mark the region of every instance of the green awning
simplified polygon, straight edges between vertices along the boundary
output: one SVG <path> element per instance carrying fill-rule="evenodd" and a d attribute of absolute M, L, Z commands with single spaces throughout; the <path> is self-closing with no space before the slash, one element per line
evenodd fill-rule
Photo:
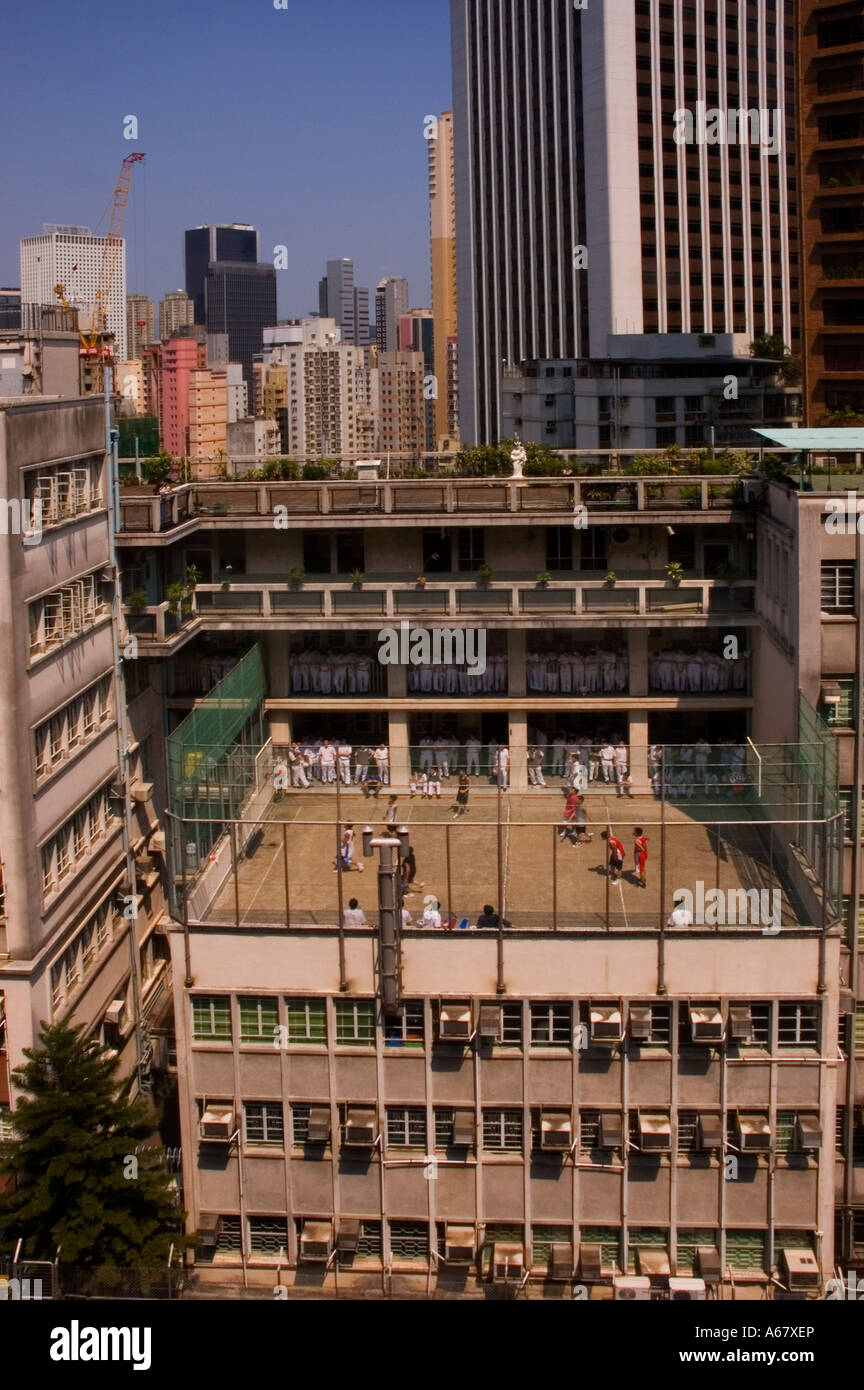
<path fill-rule="evenodd" d="M 838 428 L 823 428 L 753 429 L 755 433 L 782 447 L 804 451 L 816 450 L 828 452 L 843 451 L 864 451 L 864 428 Z"/>

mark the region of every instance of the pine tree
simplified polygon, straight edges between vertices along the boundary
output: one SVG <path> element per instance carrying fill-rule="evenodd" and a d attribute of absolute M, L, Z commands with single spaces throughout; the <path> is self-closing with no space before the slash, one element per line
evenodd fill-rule
<path fill-rule="evenodd" d="M 0 1184 L 0 1204 L 0 1247 L 9 1248 L 22 1236 L 26 1258 L 52 1259 L 59 1246 L 63 1263 L 141 1268 L 164 1265 L 172 1242 L 179 1251 L 189 1242 L 183 1234 L 183 1213 L 169 1184 L 171 1175 L 148 1154 L 135 1155 L 136 1147 L 153 1132 L 155 1118 L 143 1104 L 118 1097 L 118 1063 L 96 1039 L 83 1037 L 84 1028 L 64 1021 L 50 1026 L 43 1023 L 39 1048 L 23 1050 L 28 1062 L 12 1073 L 15 1086 L 23 1093 L 12 1115 L 15 1138 L 0 1147 L 0 1178 L 13 1179 Z"/>

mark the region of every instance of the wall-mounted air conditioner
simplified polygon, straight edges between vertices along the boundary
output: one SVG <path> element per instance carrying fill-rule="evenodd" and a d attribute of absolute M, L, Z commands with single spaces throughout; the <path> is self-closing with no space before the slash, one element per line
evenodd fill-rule
<path fill-rule="evenodd" d="M 346 1147 L 357 1148 L 369 1148 L 374 1145 L 376 1138 L 376 1111 L 372 1108 L 351 1107 L 347 1113 L 344 1134 L 344 1143 Z"/>
<path fill-rule="evenodd" d="M 624 1276 L 613 1279 L 613 1296 L 615 1301 L 650 1301 L 651 1295 L 651 1283 L 649 1277 L 631 1276 Z"/>
<path fill-rule="evenodd" d="M 699 1149 L 706 1150 L 718 1150 L 724 1148 L 724 1135 L 722 1119 L 719 1115 L 700 1113 L 697 1120 L 697 1144 Z"/>
<path fill-rule="evenodd" d="M 766 1116 L 755 1114 L 744 1114 L 739 1112 L 736 1121 L 737 1145 L 742 1152 L 749 1153 L 753 1152 L 760 1153 L 769 1151 L 771 1142 L 771 1131 L 769 1122 Z"/>
<path fill-rule="evenodd" d="M 728 1031 L 730 1040 L 738 1042 L 751 1042 L 753 1034 L 753 1026 L 752 1011 L 749 1005 L 735 1005 L 730 1007 L 728 1018 Z"/>
<path fill-rule="evenodd" d="M 361 1223 L 359 1219 L 343 1219 L 339 1224 L 336 1242 L 338 1252 L 340 1256 L 351 1256 L 357 1253 L 361 1232 Z"/>
<path fill-rule="evenodd" d="M 496 1284 L 505 1284 L 520 1283 L 524 1273 L 524 1249 L 522 1244 L 508 1243 L 494 1243 L 492 1252 L 491 1272 L 492 1282 Z"/>
<path fill-rule="evenodd" d="M 581 1244 L 579 1255 L 579 1266 L 581 1279 L 587 1282 L 599 1282 L 602 1277 L 602 1246 L 597 1244 Z"/>
<path fill-rule="evenodd" d="M 822 1130 L 819 1115 L 805 1115 L 799 1114 L 796 1119 L 795 1128 L 795 1149 L 799 1151 L 808 1152 L 819 1150 L 822 1145 Z"/>
<path fill-rule="evenodd" d="M 485 1003 L 480 1006 L 478 1026 L 477 1032 L 481 1040 L 485 1042 L 496 1042 L 500 1040 L 501 1030 L 501 1007 L 497 1004 Z"/>
<path fill-rule="evenodd" d="M 125 1000 L 121 998 L 113 1000 L 107 1009 L 104 1018 L 105 1024 L 115 1027 L 121 1027 L 125 1016 Z"/>
<path fill-rule="evenodd" d="M 452 1136 L 452 1146 L 456 1148 L 472 1148 L 475 1141 L 475 1115 L 470 1112 L 464 1111 L 454 1113 Z"/>
<path fill-rule="evenodd" d="M 438 1036 L 440 1041 L 465 1042 L 469 1041 L 471 1036 L 471 1007 L 469 1002 L 441 1001 L 439 1009 Z"/>
<path fill-rule="evenodd" d="M 669 1295 L 670 1301 L 705 1301 L 707 1296 L 705 1280 L 701 1278 L 671 1277 L 669 1281 Z"/>
<path fill-rule="evenodd" d="M 610 1150 L 622 1150 L 624 1141 L 623 1128 L 623 1118 L 621 1113 L 615 1112 L 602 1113 L 599 1120 L 597 1145 L 599 1149 Z"/>
<path fill-rule="evenodd" d="M 305 1219 L 302 1225 L 299 1250 L 301 1260 L 316 1263 L 327 1262 L 332 1252 L 333 1244 L 333 1222 Z"/>
<path fill-rule="evenodd" d="M 213 1250 L 218 1243 L 222 1228 L 222 1217 L 218 1215 L 202 1215 L 199 1219 L 198 1229 L 199 1247 L 205 1250 Z"/>
<path fill-rule="evenodd" d="M 651 1007 L 647 1005 L 630 1005 L 629 1012 L 629 1024 L 631 1040 L 635 1042 L 651 1042 L 652 1020 Z"/>
<path fill-rule="evenodd" d="M 136 781 L 131 784 L 130 792 L 132 800 L 141 804 L 152 801 L 154 786 L 153 782 L 146 782 Z"/>
<path fill-rule="evenodd" d="M 556 1111 L 544 1109 L 541 1113 L 540 1129 L 541 1133 L 541 1140 L 540 1147 L 545 1150 L 564 1152 L 568 1152 L 572 1144 L 572 1123 L 569 1111 Z"/>
<path fill-rule="evenodd" d="M 723 1042 L 725 1033 L 722 1011 L 718 1002 L 702 1002 L 689 1005 L 691 1036 L 693 1043 L 718 1044 Z"/>
<path fill-rule="evenodd" d="M 699 1275 L 709 1284 L 718 1284 L 721 1279 L 721 1263 L 719 1249 L 715 1246 L 697 1247 L 696 1256 L 696 1269 Z"/>
<path fill-rule="evenodd" d="M 325 1144 L 330 1140 L 331 1129 L 330 1110 L 325 1107 L 314 1107 L 310 1107 L 307 1134 L 307 1143 L 314 1144 Z"/>
<path fill-rule="evenodd" d="M 202 1142 L 228 1143 L 236 1129 L 234 1106 L 228 1105 L 209 1104 L 203 1111 L 199 1124 L 199 1137 Z"/>
<path fill-rule="evenodd" d="M 619 1043 L 623 1040 L 623 1009 L 621 1003 L 592 1003 L 590 1005 L 590 1036 L 592 1043 L 612 1045 Z"/>
<path fill-rule="evenodd" d="M 821 1283 L 819 1265 L 812 1251 L 806 1248 L 787 1248 L 782 1251 L 782 1268 L 788 1288 L 793 1291 L 803 1291 L 819 1289 Z"/>
<path fill-rule="evenodd" d="M 549 1268 L 549 1279 L 558 1282 L 568 1282 L 574 1278 L 574 1248 L 571 1243 L 561 1242 L 553 1242 L 550 1247 Z"/>
<path fill-rule="evenodd" d="M 446 1225 L 445 1232 L 445 1257 L 447 1262 L 451 1264 L 469 1264 L 473 1262 L 476 1252 L 476 1243 L 475 1230 L 472 1225 Z"/>
<path fill-rule="evenodd" d="M 645 1153 L 664 1152 L 671 1151 L 672 1144 L 671 1121 L 667 1115 L 652 1113 L 645 1113 L 640 1111 L 638 1115 L 637 1127 L 640 1150 Z"/>

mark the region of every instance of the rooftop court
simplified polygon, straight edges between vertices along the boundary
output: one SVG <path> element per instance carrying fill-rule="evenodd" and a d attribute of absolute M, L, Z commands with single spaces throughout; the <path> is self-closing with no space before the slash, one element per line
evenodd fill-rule
<path fill-rule="evenodd" d="M 695 931 L 751 929 L 775 924 L 773 911 L 779 905 L 781 927 L 822 926 L 821 913 L 808 908 L 786 869 L 789 842 L 798 840 L 798 825 L 768 824 L 745 807 L 663 806 L 652 797 L 620 798 L 589 792 L 585 804 L 593 840 L 577 847 L 557 835 L 564 801 L 560 792 L 501 795 L 501 829 L 497 820 L 499 799 L 495 791 L 472 792 L 469 814 L 454 822 L 455 778 L 443 787 L 441 802 L 399 797 L 399 824 L 408 827 L 417 863 L 417 889 L 404 900 L 413 917 L 421 916 L 427 894 L 439 900 L 444 921 L 468 919 L 471 929 L 486 903 L 498 907 L 499 895 L 512 928 L 531 930 L 655 930 L 671 913 L 675 889 L 694 893 Z M 381 835 L 388 796 L 383 792 L 377 801 L 347 789 L 339 802 L 341 824 L 354 823 L 357 861 L 365 872 L 335 873 L 337 804 L 333 794 L 311 789 L 274 799 L 260 822 L 244 821 L 219 891 L 189 919 L 216 925 L 281 926 L 338 925 L 340 883 L 343 907 L 355 896 L 371 925 L 377 924 L 377 856 L 363 860 L 361 831 L 369 823 Z M 610 882 L 601 832 L 610 826 L 626 849 L 624 872 L 619 883 Z M 647 888 L 637 881 L 633 850 L 634 826 L 641 825 L 648 838 Z M 768 896 L 757 901 L 728 900 L 729 890 L 768 890 Z M 722 914 L 712 910 L 717 888 L 723 891 Z M 704 925 L 698 918 L 699 892 L 707 903 Z"/>

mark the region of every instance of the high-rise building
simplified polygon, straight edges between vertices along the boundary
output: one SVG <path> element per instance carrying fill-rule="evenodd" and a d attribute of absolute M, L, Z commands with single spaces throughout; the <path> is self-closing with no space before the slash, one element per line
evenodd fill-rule
<path fill-rule="evenodd" d="M 205 286 L 208 268 L 212 262 L 223 261 L 256 265 L 259 259 L 259 232 L 250 224 L 210 224 L 187 230 L 184 236 L 184 260 L 186 291 L 193 301 L 195 323 L 202 324 L 206 322 Z"/>
<path fill-rule="evenodd" d="M 347 460 L 368 456 L 375 446 L 377 373 L 367 365 L 365 349 L 341 342 L 338 328 L 332 319 L 317 317 L 281 325 L 266 333 L 263 358 L 255 364 L 255 412 L 279 423 L 283 452 L 298 460 L 314 460 L 331 456 Z"/>
<path fill-rule="evenodd" d="M 227 441 L 228 403 L 228 390 L 227 369 L 198 368 L 189 373 L 189 442 L 188 453 L 191 460 L 213 461 L 225 453 Z"/>
<path fill-rule="evenodd" d="M 435 372 L 434 337 L 434 322 L 432 309 L 412 309 L 401 316 L 398 323 L 398 351 L 403 352 L 419 352 L 423 354 L 424 368 L 424 385 L 425 449 L 431 452 L 437 448 L 435 421 L 436 395 L 438 391 L 438 381 Z"/>
<path fill-rule="evenodd" d="M 383 278 L 376 287 L 376 342 L 380 351 L 395 351 L 399 349 L 398 328 L 400 317 L 407 313 L 409 308 L 409 290 L 408 281 L 403 278 Z"/>
<path fill-rule="evenodd" d="M 551 0 L 542 15 L 529 0 L 518 0 L 506 10 L 474 0 L 451 0 L 462 436 L 469 441 L 488 442 L 499 435 L 501 369 L 524 361 L 605 356 L 607 334 L 700 333 L 780 334 L 794 353 L 800 350 L 796 281 L 798 205 L 795 176 L 793 28 L 762 10 L 744 11 L 737 1 L 660 8 L 649 1 L 575 8 L 568 0 Z"/>
<path fill-rule="evenodd" d="M 21 290 L 14 288 L 0 288 L 0 329 L 19 329 L 21 325 Z"/>
<path fill-rule="evenodd" d="M 804 411 L 807 425 L 859 423 L 864 419 L 864 344 L 860 335 L 864 316 L 864 219 L 860 191 L 864 178 L 864 92 L 861 73 L 864 56 L 864 20 L 859 2 L 821 4 L 807 0 L 799 8 L 798 94 L 802 228 Z"/>
<path fill-rule="evenodd" d="M 42 235 L 22 239 L 20 243 L 21 295 L 22 305 L 53 305 L 57 303 L 56 284 L 62 284 L 66 301 L 79 311 L 80 328 L 86 332 L 92 325 L 92 315 L 107 238 L 94 236 L 89 227 L 44 223 Z M 120 361 L 127 358 L 125 240 L 120 238 L 107 306 L 105 331 L 114 335 L 114 357 Z"/>
<path fill-rule="evenodd" d="M 452 363 L 457 357 L 458 314 L 457 297 L 456 222 L 453 133 L 453 112 L 447 110 L 440 117 L 433 135 L 428 141 L 428 168 L 430 211 L 432 297 L 434 325 L 434 371 L 438 391 L 434 402 L 436 444 L 446 440 L 450 448 L 459 440 L 458 395 Z"/>
<path fill-rule="evenodd" d="M 354 285 L 354 263 L 348 258 L 328 261 L 325 276 L 319 281 L 319 313 L 321 317 L 334 319 L 341 333 L 343 343 L 364 347 L 369 343 L 369 290 Z"/>
<path fill-rule="evenodd" d="M 183 290 L 171 291 L 160 301 L 159 312 L 159 337 L 162 342 L 168 341 L 179 329 L 188 327 L 194 323 L 194 302 Z"/>
<path fill-rule="evenodd" d="M 277 295 L 276 272 L 272 264 L 251 264 L 243 262 L 215 261 L 208 267 L 206 279 L 206 325 L 208 334 L 225 334 L 228 340 L 228 360 L 242 364 L 244 376 L 251 397 L 253 388 L 253 357 L 262 351 L 264 329 L 277 323 Z"/>
<path fill-rule="evenodd" d="M 424 392 L 426 369 L 423 353 L 419 351 L 399 351 L 395 352 L 379 352 L 377 356 L 378 396 L 378 451 L 382 453 L 418 454 L 427 449 L 427 404 Z"/>
<path fill-rule="evenodd" d="M 155 303 L 145 294 L 134 294 L 126 296 L 127 328 L 127 349 L 130 359 L 142 359 L 144 349 L 156 340 Z"/>
<path fill-rule="evenodd" d="M 176 458 L 189 455 L 189 410 L 191 375 L 194 371 L 207 365 L 204 344 L 191 337 L 176 337 L 162 343 L 159 373 L 158 398 L 160 436 L 162 447 Z"/>

